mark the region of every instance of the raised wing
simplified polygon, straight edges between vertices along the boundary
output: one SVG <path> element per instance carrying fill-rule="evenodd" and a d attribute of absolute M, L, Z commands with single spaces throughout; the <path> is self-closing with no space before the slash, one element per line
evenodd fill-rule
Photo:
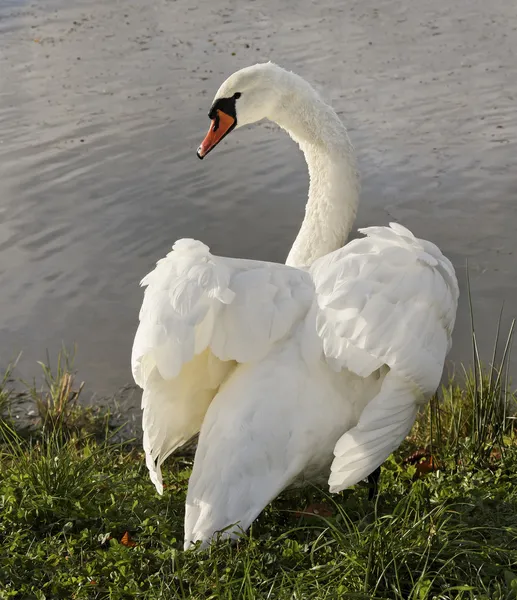
<path fill-rule="evenodd" d="M 365 378 L 385 364 L 390 369 L 383 382 L 380 392 L 365 407 L 356 426 L 344 434 L 336 444 L 329 482 L 331 491 L 339 491 L 361 480 L 378 467 L 403 440 L 413 425 L 419 405 L 426 402 L 439 385 L 445 358 L 450 348 L 459 292 L 454 270 L 450 262 L 433 243 L 417 239 L 407 228 L 393 223 L 388 227 L 375 227 L 359 230 L 368 237 L 352 241 L 341 249 L 316 261 L 310 270 L 315 284 L 318 304 L 317 331 L 322 340 L 326 361 L 336 370 L 346 368 Z"/>
<path fill-rule="evenodd" d="M 132 354 L 132 368 L 135 381 L 144 390 L 142 395 L 144 447 L 151 478 L 160 494 L 163 490 L 160 466 L 169 454 L 184 443 L 199 430 L 208 406 L 225 378 L 236 364 L 258 361 L 266 355 L 274 344 L 289 334 L 295 324 L 304 318 L 314 300 L 314 287 L 309 273 L 279 264 L 217 257 L 210 254 L 208 246 L 194 240 L 185 239 L 177 241 L 172 250 L 141 283 L 146 289 Z"/>

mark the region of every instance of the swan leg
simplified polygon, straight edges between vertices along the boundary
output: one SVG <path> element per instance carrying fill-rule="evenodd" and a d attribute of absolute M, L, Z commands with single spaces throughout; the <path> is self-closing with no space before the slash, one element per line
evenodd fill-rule
<path fill-rule="evenodd" d="M 378 485 L 381 472 L 381 468 L 379 465 L 367 478 L 369 487 L 368 498 L 369 501 L 373 501 L 377 497 L 378 493 Z"/>

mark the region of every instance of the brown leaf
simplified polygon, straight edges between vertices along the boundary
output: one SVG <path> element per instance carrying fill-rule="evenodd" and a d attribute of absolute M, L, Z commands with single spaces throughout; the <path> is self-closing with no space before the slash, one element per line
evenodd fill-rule
<path fill-rule="evenodd" d="M 416 477 L 422 477 L 422 476 L 438 469 L 438 465 L 436 461 L 432 455 L 430 455 L 419 462 L 415 465 L 416 471 Z"/>
<path fill-rule="evenodd" d="M 500 449 L 494 448 L 491 451 L 490 455 L 490 459 L 495 462 L 500 461 L 502 457 Z"/>
<path fill-rule="evenodd" d="M 419 448 L 409 456 L 403 460 L 403 465 L 414 465 L 416 469 L 415 478 L 421 477 L 424 475 L 437 470 L 439 466 L 438 462 L 431 453 L 429 448 Z"/>
<path fill-rule="evenodd" d="M 421 459 L 430 455 L 429 450 L 424 448 L 420 448 L 414 452 L 403 460 L 403 464 L 414 464 L 421 460 Z"/>
<path fill-rule="evenodd" d="M 134 547 L 138 544 L 132 540 L 128 531 L 126 531 L 122 537 L 120 541 L 121 544 L 127 547 Z"/>

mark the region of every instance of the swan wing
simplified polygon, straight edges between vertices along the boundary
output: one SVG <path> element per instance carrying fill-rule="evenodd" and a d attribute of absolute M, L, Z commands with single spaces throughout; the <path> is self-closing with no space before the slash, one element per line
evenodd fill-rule
<path fill-rule="evenodd" d="M 363 409 L 357 425 L 344 434 L 336 443 L 329 481 L 331 492 L 339 491 L 363 479 L 382 463 L 401 443 L 412 427 L 420 405 L 427 401 L 439 385 L 446 355 L 450 349 L 459 293 L 457 281 L 452 264 L 434 244 L 417 238 L 406 228 L 393 223 L 388 227 L 373 227 L 360 230 L 366 237 L 352 241 L 343 248 L 319 259 L 311 267 L 318 302 L 317 331 L 322 340 L 325 360 L 336 372 L 345 368 L 365 378 L 385 365 L 389 368 L 379 392 Z"/>
<path fill-rule="evenodd" d="M 314 286 L 309 273 L 279 264 L 218 257 L 211 254 L 207 246 L 198 241 L 185 239 L 177 241 L 172 250 L 141 283 L 146 287 L 132 353 L 132 370 L 135 381 L 143 390 L 142 400 L 144 448 L 151 478 L 160 494 L 163 490 L 160 466 L 168 455 L 198 432 L 208 407 L 223 381 L 237 364 L 260 361 L 276 343 L 289 333 L 296 322 L 304 318 L 314 298 Z"/>

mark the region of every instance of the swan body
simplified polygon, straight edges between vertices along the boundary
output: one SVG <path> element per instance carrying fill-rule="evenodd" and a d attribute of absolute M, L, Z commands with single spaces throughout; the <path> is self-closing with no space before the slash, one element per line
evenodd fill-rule
<path fill-rule="evenodd" d="M 359 185 L 351 143 L 337 115 L 303 79 L 268 62 L 244 69 L 230 76 L 218 90 L 210 114 L 213 123 L 197 154 L 204 157 L 230 130 L 266 117 L 278 123 L 299 144 L 306 157 L 310 175 L 309 197 L 302 227 L 285 264 L 217 257 L 201 241 L 179 239 L 169 253 L 141 283 L 146 287 L 131 363 L 136 383 L 142 387 L 144 446 L 149 472 L 159 494 L 163 491 L 161 465 L 169 454 L 200 432 L 187 498 L 185 520 L 185 550 L 199 540 L 204 547 L 218 531 L 231 538 L 246 530 L 266 505 L 288 486 L 327 482 L 335 493 L 367 477 L 399 446 L 412 427 L 419 408 L 426 403 L 439 384 L 446 355 L 450 349 L 459 292 L 453 266 L 433 243 L 419 239 L 400 224 L 359 230 L 366 236 L 342 246 L 356 217 Z"/>

